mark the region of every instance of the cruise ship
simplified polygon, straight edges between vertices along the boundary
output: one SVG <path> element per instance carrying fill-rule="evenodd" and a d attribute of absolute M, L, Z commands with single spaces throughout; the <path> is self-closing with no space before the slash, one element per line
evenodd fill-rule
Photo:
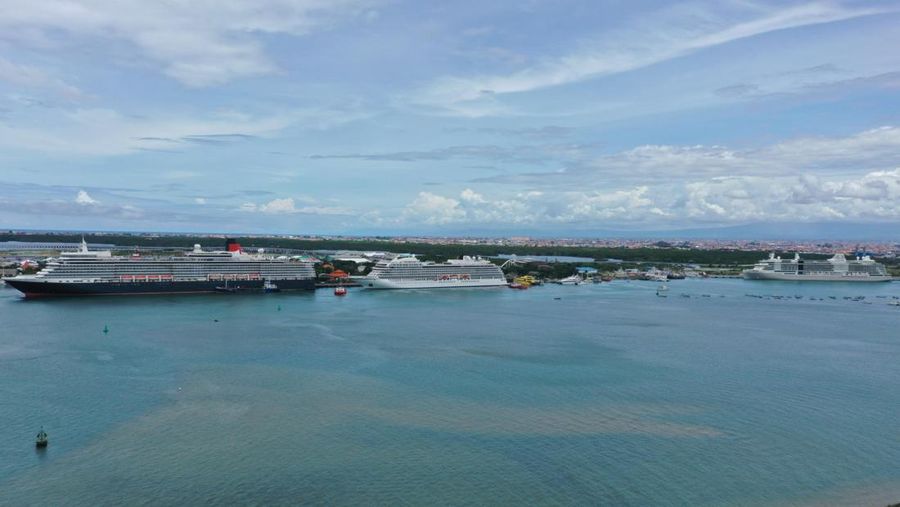
<path fill-rule="evenodd" d="M 378 262 L 367 276 L 361 279 L 363 288 L 382 289 L 415 289 L 469 287 L 487 287 L 506 286 L 507 282 L 500 267 L 486 260 L 466 256 L 461 259 L 449 260 L 444 263 L 423 262 L 414 257 L 406 256 L 387 261 L 383 260 Z"/>
<path fill-rule="evenodd" d="M 228 292 L 257 290 L 261 292 L 266 284 L 276 286 L 281 290 L 315 289 L 315 275 L 312 263 L 276 259 L 259 254 L 246 254 L 234 240 L 227 240 L 225 251 L 203 251 L 198 244 L 183 256 L 163 257 L 113 256 L 110 251 L 89 251 L 86 242 L 82 241 L 79 251 L 63 252 L 59 258 L 49 262 L 45 268 L 33 275 L 22 275 L 5 279 L 7 284 L 17 289 L 27 297 L 67 295 L 105 295 Z"/>
<path fill-rule="evenodd" d="M 793 259 L 784 260 L 772 253 L 768 258 L 759 262 L 751 269 L 743 271 L 743 278 L 750 280 L 814 281 L 880 282 L 890 281 L 891 277 L 887 272 L 884 265 L 876 262 L 868 256 L 859 257 L 853 260 L 847 260 L 843 254 L 836 254 L 832 258 L 824 260 L 805 260 L 800 258 L 799 254 L 795 254 Z"/>

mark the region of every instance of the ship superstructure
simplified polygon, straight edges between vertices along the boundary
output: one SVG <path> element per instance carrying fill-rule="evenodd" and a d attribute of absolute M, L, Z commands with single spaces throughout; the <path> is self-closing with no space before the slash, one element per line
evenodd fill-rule
<path fill-rule="evenodd" d="M 203 251 L 198 244 L 186 255 L 167 257 L 113 256 L 110 251 L 90 251 L 83 240 L 80 249 L 74 252 L 63 252 L 59 258 L 48 262 L 45 268 L 33 275 L 23 275 L 6 279 L 7 283 L 28 296 L 129 294 L 203 292 L 213 292 L 225 283 L 243 290 L 262 290 L 265 283 L 275 284 L 281 290 L 315 289 L 315 275 L 312 263 L 291 261 L 271 258 L 261 253 L 246 255 L 234 241 L 228 242 L 226 251 Z"/>
<path fill-rule="evenodd" d="M 474 287 L 488 287 L 505 286 L 507 282 L 500 267 L 486 260 L 466 256 L 461 259 L 453 259 L 443 263 L 424 262 L 410 256 L 389 260 L 379 261 L 368 275 L 361 280 L 363 288 L 387 289 Z"/>
<path fill-rule="evenodd" d="M 869 282 L 890 281 L 891 277 L 887 272 L 885 266 L 875 261 L 868 256 L 863 256 L 848 260 L 843 254 L 837 254 L 826 260 L 814 260 L 802 259 L 798 253 L 791 259 L 783 259 L 773 253 L 768 258 L 759 262 L 751 269 L 743 271 L 743 278 L 750 280 L 772 280 Z"/>

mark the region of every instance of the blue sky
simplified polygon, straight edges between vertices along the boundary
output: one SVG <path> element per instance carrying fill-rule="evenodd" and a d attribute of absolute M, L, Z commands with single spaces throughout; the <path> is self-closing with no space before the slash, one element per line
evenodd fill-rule
<path fill-rule="evenodd" d="M 124 0 L 49 0 L 28 3 L 0 1 L 0 227 L 357 234 L 590 234 L 605 231 L 659 231 L 760 224 L 828 222 L 838 230 L 866 221 L 894 232 L 900 217 L 900 32 L 900 2 L 648 2 L 594 1 L 438 2 L 359 0 L 247 0 L 147 2 Z"/>

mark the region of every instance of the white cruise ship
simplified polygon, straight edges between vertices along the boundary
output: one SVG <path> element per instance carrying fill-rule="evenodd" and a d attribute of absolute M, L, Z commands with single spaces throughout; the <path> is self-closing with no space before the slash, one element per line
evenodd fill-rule
<path fill-rule="evenodd" d="M 891 277 L 882 264 L 876 262 L 868 256 L 859 257 L 853 260 L 847 260 L 843 254 L 837 254 L 826 260 L 805 260 L 800 258 L 799 254 L 795 254 L 793 259 L 784 260 L 771 253 L 768 258 L 759 262 L 751 269 L 743 271 L 743 278 L 750 280 L 816 281 L 880 282 L 885 281 L 890 281 Z"/>
<path fill-rule="evenodd" d="M 500 267 L 486 260 L 464 257 L 458 260 L 450 260 L 445 263 L 422 262 L 414 257 L 401 257 L 390 261 L 379 261 L 368 275 L 361 280 L 363 288 L 382 289 L 413 289 L 467 287 L 487 287 L 506 286 L 507 282 Z"/>
<path fill-rule="evenodd" d="M 227 240 L 226 251 L 203 251 L 198 244 L 185 256 L 167 257 L 113 256 L 110 251 L 89 251 L 84 240 L 79 251 L 62 253 L 59 259 L 50 261 L 44 269 L 33 275 L 22 275 L 5 279 L 6 283 L 22 292 L 27 297 L 70 295 L 107 295 L 193 293 L 215 292 L 222 288 L 230 292 L 250 290 L 263 291 L 266 284 L 285 290 L 311 290 L 315 288 L 315 275 L 312 263 L 283 261 L 260 255 L 246 255 L 234 240 Z"/>

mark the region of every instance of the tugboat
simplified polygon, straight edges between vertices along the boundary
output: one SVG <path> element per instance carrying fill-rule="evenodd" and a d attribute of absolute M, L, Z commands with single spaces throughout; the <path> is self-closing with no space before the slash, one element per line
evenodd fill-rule
<path fill-rule="evenodd" d="M 334 295 L 337 296 L 344 296 L 348 293 L 346 288 L 342 286 L 339 286 L 334 289 Z"/>
<path fill-rule="evenodd" d="M 280 292 L 281 289 L 278 286 L 271 282 L 267 280 L 265 280 L 263 285 L 263 289 L 265 293 L 269 293 Z"/>
<path fill-rule="evenodd" d="M 36 437 L 36 443 L 35 441 L 36 448 L 46 448 L 49 442 L 47 433 L 43 430 L 42 426 Z"/>

